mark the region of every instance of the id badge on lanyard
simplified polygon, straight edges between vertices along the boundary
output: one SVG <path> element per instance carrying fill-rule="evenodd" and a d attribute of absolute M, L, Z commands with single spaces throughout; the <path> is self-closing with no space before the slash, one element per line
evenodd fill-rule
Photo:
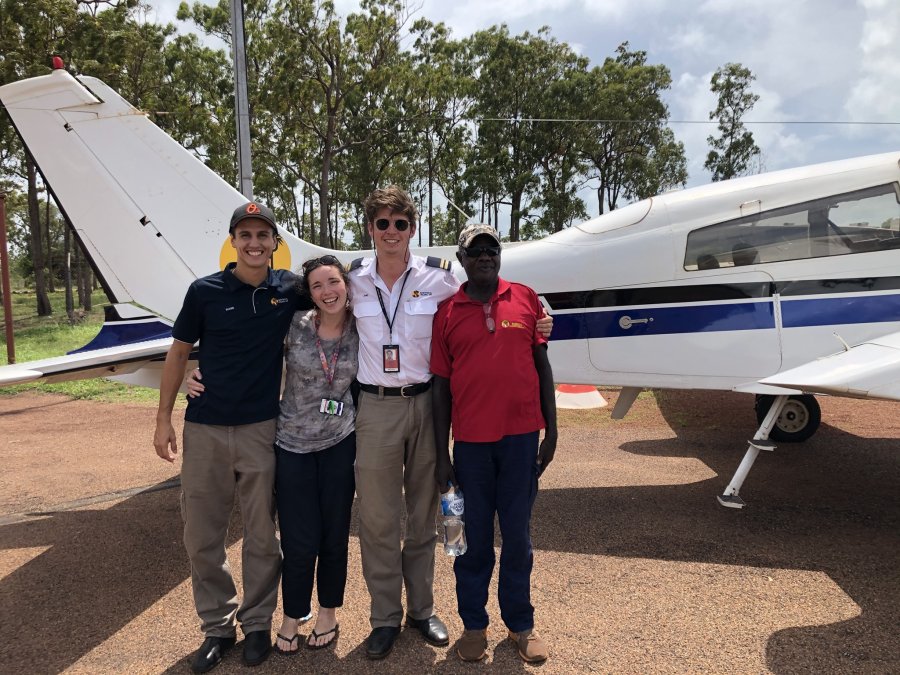
<path fill-rule="evenodd" d="M 411 269 L 406 271 L 401 285 L 399 297 L 398 301 L 393 313 L 393 317 L 389 318 L 383 299 L 381 291 L 376 286 L 376 293 L 385 319 L 389 329 L 391 344 L 382 345 L 383 357 L 383 373 L 398 373 L 400 370 L 400 346 L 393 343 L 393 326 L 395 322 L 398 309 L 403 297 L 403 291 Z"/>
<path fill-rule="evenodd" d="M 400 346 L 391 344 L 389 345 L 383 345 L 383 372 L 388 373 L 396 373 L 400 371 Z"/>

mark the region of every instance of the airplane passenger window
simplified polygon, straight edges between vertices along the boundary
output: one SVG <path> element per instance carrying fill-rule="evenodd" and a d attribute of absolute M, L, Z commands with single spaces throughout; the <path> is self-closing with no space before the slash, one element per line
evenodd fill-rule
<path fill-rule="evenodd" d="M 689 271 L 754 265 L 758 264 L 883 250 L 900 246 L 900 186 L 891 183 L 764 212 L 694 230 L 689 234 L 683 268 Z"/>

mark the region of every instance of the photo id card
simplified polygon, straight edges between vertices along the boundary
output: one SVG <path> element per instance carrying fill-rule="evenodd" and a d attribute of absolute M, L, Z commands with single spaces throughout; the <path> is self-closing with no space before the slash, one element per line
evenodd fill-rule
<path fill-rule="evenodd" d="M 320 413 L 326 414 L 326 415 L 341 416 L 343 411 L 344 403 L 340 401 L 322 398 L 320 405 Z"/>
<path fill-rule="evenodd" d="M 400 369 L 400 349 L 398 345 L 383 345 L 383 372 L 388 373 L 397 373 Z"/>

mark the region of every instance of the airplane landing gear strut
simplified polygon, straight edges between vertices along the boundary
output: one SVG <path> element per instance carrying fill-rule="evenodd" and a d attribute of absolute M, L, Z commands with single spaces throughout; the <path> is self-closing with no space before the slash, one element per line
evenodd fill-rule
<path fill-rule="evenodd" d="M 767 439 L 789 397 L 785 395 L 778 395 L 775 399 L 753 438 L 749 442 L 749 447 L 731 481 L 723 494 L 717 497 L 718 502 L 723 506 L 730 508 L 740 509 L 744 507 L 745 503 L 739 496 L 739 491 L 758 455 L 761 450 L 772 451 L 777 447 Z"/>

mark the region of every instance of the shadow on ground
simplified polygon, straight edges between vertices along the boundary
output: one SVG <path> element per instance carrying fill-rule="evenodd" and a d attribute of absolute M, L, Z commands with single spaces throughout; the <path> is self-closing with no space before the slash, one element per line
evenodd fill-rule
<path fill-rule="evenodd" d="M 775 673 L 799 672 L 810 667 L 820 672 L 900 672 L 900 499 L 900 454 L 897 439 L 863 439 L 824 424 L 813 438 L 802 444 L 783 444 L 773 453 L 764 453 L 753 467 L 741 493 L 749 504 L 743 511 L 721 508 L 714 499 L 727 485 L 755 429 L 751 397 L 713 392 L 681 392 L 658 393 L 658 406 L 677 438 L 624 443 L 621 450 L 647 456 L 697 458 L 718 474 L 716 478 L 686 485 L 547 490 L 540 493 L 534 519 L 534 538 L 541 548 L 581 553 L 817 571 L 825 572 L 862 610 L 858 617 L 834 624 L 792 628 L 776 632 L 767 643 L 766 665 Z M 565 514 L 592 513 L 598 517 L 581 519 L 575 531 Z"/>
<path fill-rule="evenodd" d="M 35 664 L 35 672 L 60 672 L 109 638 L 187 578 L 189 566 L 182 542 L 182 532 L 177 488 L 138 494 L 106 509 L 62 511 L 0 528 L 0 540 L 4 549 L 50 547 L 0 580 L 0 625 L 4 626 L 4 638 L 0 647 L 0 663 Z"/>
<path fill-rule="evenodd" d="M 861 616 L 839 623 L 781 630 L 770 637 L 766 650 L 766 665 L 774 672 L 900 672 L 900 503 L 897 499 L 900 458 L 896 439 L 862 439 L 825 424 L 806 444 L 782 447 L 760 458 L 741 492 L 749 506 L 741 512 L 720 508 L 714 499 L 728 483 L 755 425 L 750 397 L 706 392 L 677 392 L 658 395 L 659 408 L 676 435 L 672 439 L 626 442 L 620 450 L 652 458 L 684 457 L 700 459 L 718 475 L 709 480 L 683 485 L 542 489 L 535 508 L 533 535 L 538 548 L 563 552 L 825 572 L 861 609 Z M 4 626 L 0 663 L 34 663 L 41 672 L 59 672 L 79 660 L 187 579 L 189 567 L 184 551 L 177 489 L 135 495 L 107 509 L 59 512 L 40 519 L 0 527 L 0 546 L 5 549 L 50 547 L 0 580 L 0 625 Z M 230 546 L 240 530 L 232 522 Z M 573 522 L 570 513 L 590 514 Z M 404 636 L 397 649 L 414 641 Z M 186 664 L 182 659 L 173 668 L 183 671 Z"/>

